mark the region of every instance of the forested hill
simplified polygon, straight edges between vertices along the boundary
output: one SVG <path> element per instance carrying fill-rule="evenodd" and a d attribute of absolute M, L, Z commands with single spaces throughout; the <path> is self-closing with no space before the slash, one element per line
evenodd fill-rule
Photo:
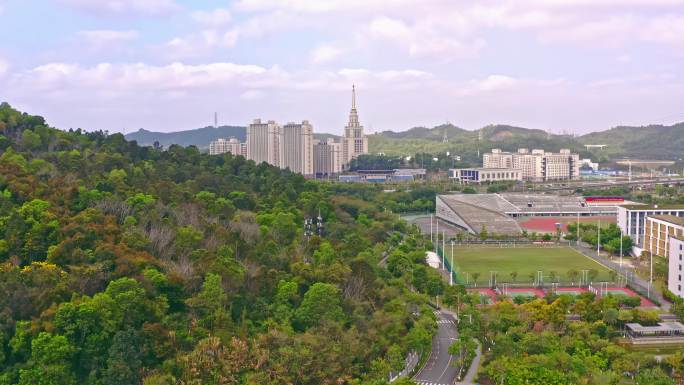
<path fill-rule="evenodd" d="M 513 151 L 520 147 L 531 148 L 540 148 L 550 151 L 557 151 L 562 148 L 568 148 L 585 156 L 591 156 L 596 159 L 603 158 L 632 157 L 654 159 L 678 159 L 684 157 L 684 122 L 670 126 L 655 125 L 640 127 L 621 126 L 604 131 L 577 136 L 552 134 L 545 131 L 499 124 L 486 126 L 477 131 L 468 131 L 449 124 L 431 128 L 417 127 L 401 132 L 387 131 L 370 136 L 369 146 L 372 153 L 384 153 L 388 155 L 407 155 L 421 153 L 429 153 L 433 154 L 448 151 L 468 159 L 476 160 L 477 148 L 481 152 L 496 148 Z M 584 151 L 584 144 L 607 144 L 607 149 L 590 152 Z M 442 141 L 446 130 L 448 140 L 447 144 Z"/>
<path fill-rule="evenodd" d="M 6 104 L 0 105 L 0 375 L 0 384 L 146 384 L 220 384 L 383 385 L 390 371 L 400 369 L 409 349 L 427 354 L 435 327 L 434 315 L 426 304 L 427 298 L 449 290 L 455 302 L 457 287 L 444 289 L 441 278 L 424 264 L 424 246 L 420 236 L 391 213 L 399 203 L 395 195 L 382 195 L 376 186 L 324 185 L 263 164 L 257 165 L 241 157 L 205 155 L 193 147 L 171 146 L 164 151 L 127 142 L 121 134 L 107 135 L 101 132 L 61 131 L 47 126 L 43 118 L 20 113 Z M 304 235 L 304 219 L 320 213 L 324 221 L 323 232 Z"/>
<path fill-rule="evenodd" d="M 684 157 L 684 122 L 669 126 L 659 125 L 653 125 L 637 127 L 621 126 L 605 131 L 588 134 L 578 138 L 582 144 L 607 144 L 608 146 L 605 150 L 608 155 L 637 157 L 649 159 L 667 159 L 676 160 Z"/>
<path fill-rule="evenodd" d="M 235 137 L 243 143 L 246 138 L 246 128 L 243 126 L 222 126 L 218 127 L 209 126 L 201 128 L 167 133 L 163 132 L 155 132 L 142 129 L 132 133 L 126 134 L 125 138 L 130 141 L 135 141 L 139 144 L 145 146 L 152 146 L 157 141 L 162 147 L 168 147 L 174 144 L 184 146 L 188 146 L 193 145 L 199 148 L 208 148 L 210 142 L 220 138 L 224 138 Z"/>
<path fill-rule="evenodd" d="M 246 139 L 246 127 L 242 126 L 220 126 L 218 127 L 209 126 L 201 128 L 174 132 L 155 132 L 146 130 L 142 128 L 135 132 L 131 133 L 125 135 L 125 140 L 134 141 L 143 146 L 153 146 L 156 142 L 161 146 L 166 148 L 174 144 L 184 146 L 195 146 L 201 149 L 207 149 L 210 142 L 222 138 L 234 137 L 243 143 Z M 315 133 L 314 138 L 321 140 L 326 140 L 329 138 L 338 138 L 334 135 L 325 133 Z"/>

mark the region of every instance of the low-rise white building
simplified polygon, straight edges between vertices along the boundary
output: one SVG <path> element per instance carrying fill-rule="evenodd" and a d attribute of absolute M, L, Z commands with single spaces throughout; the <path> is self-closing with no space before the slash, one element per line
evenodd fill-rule
<path fill-rule="evenodd" d="M 449 177 L 463 183 L 479 183 L 488 182 L 511 181 L 522 181 L 522 171 L 517 169 L 501 168 L 466 168 L 462 169 L 449 169 Z"/>

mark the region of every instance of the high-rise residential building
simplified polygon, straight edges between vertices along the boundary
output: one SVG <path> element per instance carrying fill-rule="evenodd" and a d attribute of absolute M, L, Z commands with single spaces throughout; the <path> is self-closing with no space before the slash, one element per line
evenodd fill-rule
<path fill-rule="evenodd" d="M 351 161 L 360 155 L 368 153 L 368 139 L 364 133 L 364 128 L 360 124 L 356 107 L 355 85 L 352 88 L 352 105 L 347 126 L 345 127 L 344 136 L 342 139 L 343 161 L 345 169 Z"/>
<path fill-rule="evenodd" d="M 339 174 L 342 170 L 342 144 L 331 139 L 326 140 L 328 141 L 315 141 L 313 148 L 314 158 L 314 174 L 318 176 L 327 176 L 335 174 Z"/>
<path fill-rule="evenodd" d="M 234 137 L 227 138 L 229 139 L 221 138 L 214 141 L 210 142 L 209 147 L 209 155 L 216 155 L 226 153 L 230 153 L 234 155 L 243 155 L 242 150 L 242 144 Z"/>
<path fill-rule="evenodd" d="M 292 122 L 288 123 L 282 127 L 281 132 L 282 163 L 280 165 L 281 168 L 288 168 L 292 171 L 307 176 L 314 175 L 313 134 L 313 129 L 311 124 L 305 119 L 301 124 Z"/>
<path fill-rule="evenodd" d="M 281 127 L 275 121 L 271 120 L 262 123 L 261 119 L 256 119 L 247 127 L 247 137 L 246 141 L 247 153 L 247 158 L 253 160 L 257 163 L 265 162 L 277 167 L 281 167 L 282 161 L 282 155 Z"/>
<path fill-rule="evenodd" d="M 558 153 L 545 152 L 545 150 L 535 149 L 530 152 L 528 149 L 521 148 L 517 153 L 503 152 L 499 149 L 494 149 L 489 153 L 483 154 L 483 166 L 485 169 L 494 168 L 506 168 L 510 169 L 521 170 L 523 180 L 532 181 L 539 181 L 570 180 L 579 178 L 579 169 L 580 167 L 578 154 L 572 154 L 570 150 L 563 149 Z"/>

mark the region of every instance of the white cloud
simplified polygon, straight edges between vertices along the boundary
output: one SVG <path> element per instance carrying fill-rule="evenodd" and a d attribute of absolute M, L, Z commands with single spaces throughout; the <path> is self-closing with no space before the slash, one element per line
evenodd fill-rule
<path fill-rule="evenodd" d="M 192 13 L 192 18 L 196 21 L 203 25 L 214 27 L 219 27 L 224 26 L 228 24 L 232 21 L 232 15 L 229 10 L 221 8 L 210 11 L 197 11 Z"/>
<path fill-rule="evenodd" d="M 181 8 L 174 0 L 55 0 L 59 3 L 76 9 L 85 12 L 102 16 L 137 14 L 142 15 L 154 15 L 152 16 L 166 15 Z"/>
<path fill-rule="evenodd" d="M 10 66 L 8 62 L 0 58 L 0 78 L 4 77 L 4 75 L 8 73 Z"/>
<path fill-rule="evenodd" d="M 372 38 L 391 43 L 405 50 L 411 56 L 434 56 L 445 60 L 463 57 L 471 57 L 477 55 L 485 45 L 485 40 L 478 38 L 471 38 L 467 36 L 466 27 L 457 20 L 453 19 L 446 22 L 422 20 L 410 25 L 401 20 L 385 17 L 380 17 L 372 20 L 369 26 L 369 34 Z"/>
<path fill-rule="evenodd" d="M 646 41 L 654 42 L 671 46 L 679 50 L 684 49 L 684 14 L 679 16 L 669 15 L 651 21 L 641 33 L 641 38 Z"/>
<path fill-rule="evenodd" d="M 177 59 L 202 56 L 211 53 L 217 49 L 225 49 L 233 47 L 236 43 L 238 39 L 238 32 L 233 29 L 225 31 L 217 29 L 208 29 L 185 36 L 174 38 L 166 43 L 164 49 L 164 54 L 169 57 Z"/>
<path fill-rule="evenodd" d="M 79 34 L 88 44 L 99 48 L 112 46 L 110 45 L 133 41 L 139 37 L 139 33 L 134 30 L 123 31 L 111 30 L 90 30 L 78 32 Z"/>
<path fill-rule="evenodd" d="M 334 45 L 328 44 L 324 44 L 314 49 L 311 53 L 311 60 L 313 63 L 320 64 L 329 62 L 337 58 L 342 54 L 342 50 Z"/>
<path fill-rule="evenodd" d="M 503 89 L 510 88 L 518 83 L 518 80 L 508 76 L 502 75 L 490 75 L 484 79 L 471 81 L 475 88 L 482 91 L 494 91 Z"/>

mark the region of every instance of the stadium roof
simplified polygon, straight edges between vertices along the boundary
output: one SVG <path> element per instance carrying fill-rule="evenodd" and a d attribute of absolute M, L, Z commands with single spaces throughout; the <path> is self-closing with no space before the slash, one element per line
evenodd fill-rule
<path fill-rule="evenodd" d="M 516 221 L 501 211 L 501 205 L 505 206 L 506 202 L 501 200 L 492 199 L 493 194 L 482 194 L 468 195 L 468 199 L 461 200 L 460 198 L 467 195 L 459 194 L 457 195 L 442 195 L 438 196 L 452 212 L 462 220 L 472 232 L 478 233 L 484 228 L 490 233 L 506 235 L 517 235 L 521 234 L 522 230 Z M 480 195 L 480 200 L 473 199 Z"/>
<path fill-rule="evenodd" d="M 582 197 L 535 194 L 505 193 L 501 194 L 457 194 L 439 195 L 438 197 L 449 209 L 450 213 L 440 216 L 450 222 L 449 216 L 452 216 L 452 222 L 466 228 L 470 231 L 476 233 L 480 232 L 483 227 L 490 233 L 509 235 L 519 235 L 522 230 L 515 217 L 536 216 L 566 216 L 580 214 L 609 215 L 617 213 L 616 206 L 603 205 L 599 206 L 589 205 Z"/>

